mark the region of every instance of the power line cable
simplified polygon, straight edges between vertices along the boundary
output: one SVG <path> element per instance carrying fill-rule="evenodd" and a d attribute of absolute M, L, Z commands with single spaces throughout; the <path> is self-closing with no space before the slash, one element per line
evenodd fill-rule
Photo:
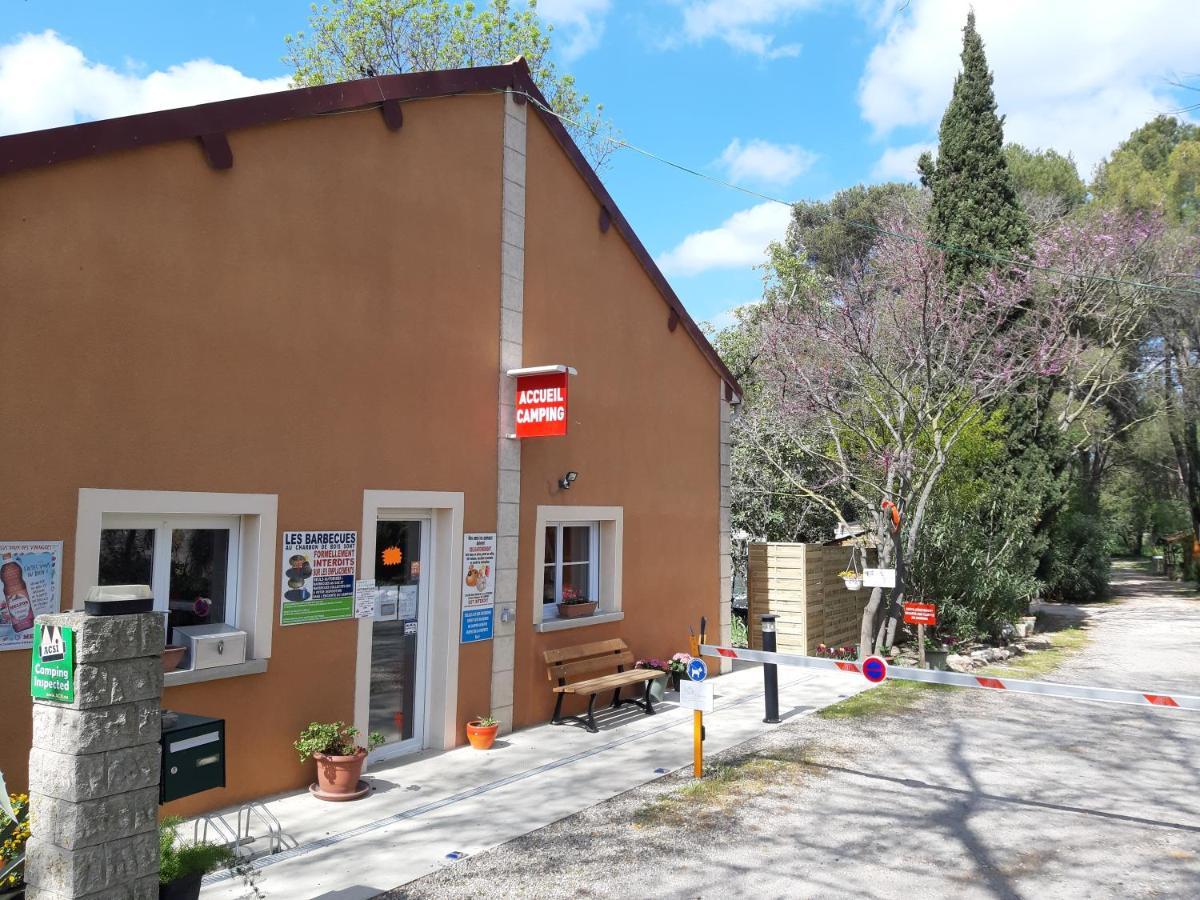
<path fill-rule="evenodd" d="M 1077 272 L 1031 262 L 962 246 L 937 242 L 929 239 L 890 230 L 874 224 L 849 219 L 844 222 L 849 226 L 897 238 L 916 244 L 933 247 L 943 252 L 963 254 L 998 263 L 1079 279 L 1146 289 L 1200 296 L 1200 289 L 1142 282 L 1100 275 Z M 622 139 L 596 133 L 595 129 L 590 129 L 593 135 L 620 147 L 631 150 L 650 159 L 685 173 L 755 198 L 794 209 L 795 203 L 733 183 L 656 154 Z M 502 92 L 522 96 L 541 110 L 563 122 L 588 131 L 588 126 L 550 108 L 528 92 L 514 89 L 506 89 Z"/>

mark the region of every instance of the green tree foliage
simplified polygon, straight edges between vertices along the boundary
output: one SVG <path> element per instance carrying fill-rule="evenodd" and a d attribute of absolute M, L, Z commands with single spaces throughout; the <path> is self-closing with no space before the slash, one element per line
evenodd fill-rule
<path fill-rule="evenodd" d="M 744 390 L 743 409 L 732 423 L 731 478 L 731 526 L 734 532 L 752 540 L 804 542 L 828 539 L 836 523 L 836 517 L 796 492 L 790 480 L 775 462 L 782 461 L 785 469 L 795 471 L 806 467 L 806 458 L 792 445 L 786 431 L 771 428 L 771 421 L 755 415 L 761 389 L 759 362 L 763 348 L 762 321 L 767 309 L 763 304 L 750 304 L 735 311 L 735 323 L 722 331 L 710 334 L 713 344 Z M 760 446 L 770 447 L 769 455 L 759 451 Z M 743 554 L 738 552 L 738 563 L 744 564 Z"/>
<path fill-rule="evenodd" d="M 893 219 L 901 206 L 921 203 L 920 191 L 911 184 L 895 182 L 869 186 L 860 185 L 840 191 L 829 201 L 802 202 L 795 204 L 785 243 L 774 248 L 772 266 L 777 273 L 794 261 L 807 262 L 807 269 L 829 277 L 839 277 L 863 264 L 880 236 L 877 230 L 889 219 Z"/>
<path fill-rule="evenodd" d="M 1011 143 L 1004 148 L 1005 160 L 1014 186 L 1023 207 L 1028 209 L 1041 202 L 1050 201 L 1056 214 L 1071 212 L 1086 201 L 1087 189 L 1070 155 L 1064 156 L 1052 149 L 1044 150 L 1030 150 L 1019 144 Z"/>
<path fill-rule="evenodd" d="M 1046 541 L 1034 529 L 1041 511 L 1047 467 L 1031 464 L 1031 455 L 1011 453 L 1013 425 L 1003 409 L 970 426 L 954 453 L 930 505 L 925 539 L 914 558 L 914 594 L 939 605 L 940 630 L 964 639 L 993 631 L 1003 622 L 1012 621 L 1041 588 L 1035 574 Z"/>
<path fill-rule="evenodd" d="M 1092 187 L 1096 199 L 1102 204 L 1118 206 L 1127 210 L 1147 210 L 1162 208 L 1171 222 L 1193 222 L 1200 213 L 1200 127 L 1183 123 L 1171 116 L 1159 116 L 1135 131 L 1098 167 Z"/>
<path fill-rule="evenodd" d="M 1027 219 L 1020 207 L 1003 149 L 1003 117 L 998 115 L 983 43 L 975 27 L 974 11 L 970 12 L 964 30 L 961 71 L 954 84 L 952 97 L 941 122 L 936 163 L 927 152 L 917 161 L 922 183 L 933 191 L 928 230 L 933 240 L 946 246 L 971 249 L 977 253 L 1010 257 L 1027 253 L 1031 237 Z M 959 283 L 995 265 L 985 257 L 962 253 L 950 253 L 946 264 L 951 283 Z"/>
<path fill-rule="evenodd" d="M 312 8 L 308 31 L 286 36 L 287 54 L 283 59 L 293 67 L 293 83 L 299 87 L 392 74 L 506 64 L 523 54 L 535 79 L 554 111 L 578 124 L 566 125 L 595 168 L 602 168 L 614 147 L 612 125 L 602 117 L 603 107 L 578 90 L 573 76 L 559 72 L 551 56 L 553 27 L 542 22 L 537 12 L 537 0 L 519 9 L 509 0 L 490 0 L 482 7 L 470 2 L 452 4 L 447 0 L 341 0 Z"/>

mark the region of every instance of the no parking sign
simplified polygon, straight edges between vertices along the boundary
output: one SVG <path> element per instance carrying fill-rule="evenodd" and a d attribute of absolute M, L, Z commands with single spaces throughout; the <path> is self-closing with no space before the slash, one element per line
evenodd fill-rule
<path fill-rule="evenodd" d="M 866 679 L 873 683 L 879 683 L 886 679 L 888 669 L 886 661 L 882 658 L 878 656 L 870 656 L 862 663 L 861 668 L 863 674 Z"/>

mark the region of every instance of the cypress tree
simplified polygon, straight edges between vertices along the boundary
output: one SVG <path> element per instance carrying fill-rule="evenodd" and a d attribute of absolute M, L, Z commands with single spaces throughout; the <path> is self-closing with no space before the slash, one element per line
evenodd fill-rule
<path fill-rule="evenodd" d="M 941 121 L 936 164 L 927 152 L 917 161 L 922 183 L 933 191 L 929 222 L 930 237 L 939 244 L 1007 257 L 1027 253 L 1030 239 L 1029 224 L 1021 210 L 1003 151 L 1003 116 L 998 116 L 990 73 L 973 11 L 968 14 L 961 57 L 963 67 L 954 84 L 952 98 Z M 959 283 L 996 264 L 987 258 L 950 250 L 945 258 L 950 283 Z"/>

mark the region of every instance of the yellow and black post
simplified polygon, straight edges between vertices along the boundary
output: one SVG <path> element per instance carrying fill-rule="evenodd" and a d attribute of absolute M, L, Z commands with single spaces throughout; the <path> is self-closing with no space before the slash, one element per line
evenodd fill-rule
<path fill-rule="evenodd" d="M 702 710 L 694 710 L 693 717 L 694 777 L 699 778 L 703 777 L 703 740 L 704 736 L 703 715 Z M 706 620 L 702 617 L 700 635 L 689 635 L 690 653 L 694 658 L 700 658 L 700 645 L 705 643 L 706 636 L 705 632 Z"/>

